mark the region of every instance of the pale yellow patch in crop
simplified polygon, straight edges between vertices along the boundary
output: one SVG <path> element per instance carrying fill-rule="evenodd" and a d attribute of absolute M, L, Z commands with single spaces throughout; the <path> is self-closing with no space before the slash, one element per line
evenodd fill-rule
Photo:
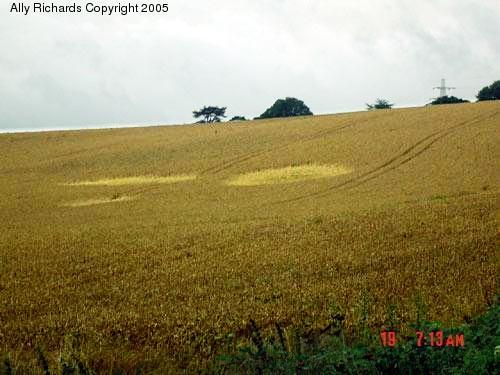
<path fill-rule="evenodd" d="M 83 200 L 79 200 L 63 204 L 63 206 L 68 207 L 81 207 L 97 205 L 103 204 L 120 202 L 129 201 L 133 199 L 132 197 L 126 196 L 121 196 L 123 197 L 113 198 L 100 198 Z"/>
<path fill-rule="evenodd" d="M 227 181 L 226 180 L 227 185 L 234 186 L 252 186 L 276 184 L 291 183 L 301 181 L 316 179 L 333 177 L 350 173 L 353 171 L 346 167 L 338 165 L 320 165 L 310 164 L 312 165 L 292 166 L 283 168 L 262 170 L 241 175 Z"/>
<path fill-rule="evenodd" d="M 74 182 L 66 185 L 73 186 L 114 186 L 137 185 L 160 184 L 169 184 L 187 181 L 195 180 L 197 176 L 193 175 L 175 175 L 173 176 L 137 176 L 131 177 L 113 178 L 103 179 L 92 181 L 84 181 Z"/>

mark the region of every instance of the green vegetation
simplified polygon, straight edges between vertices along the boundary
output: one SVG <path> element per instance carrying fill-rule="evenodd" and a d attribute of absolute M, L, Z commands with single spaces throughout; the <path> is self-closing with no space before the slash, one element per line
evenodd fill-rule
<path fill-rule="evenodd" d="M 489 86 L 484 87 L 478 92 L 477 97 L 478 101 L 499 100 L 500 98 L 500 80 L 498 80 L 494 82 Z"/>
<path fill-rule="evenodd" d="M 469 101 L 455 97 L 456 96 L 443 96 L 436 99 L 431 102 L 432 105 L 449 104 L 468 103 Z"/>
<path fill-rule="evenodd" d="M 193 111 L 193 116 L 197 119 L 201 117 L 203 119 L 197 122 L 199 123 L 208 123 L 221 122 L 221 117 L 226 117 L 225 112 L 227 108 L 225 107 L 208 106 L 208 107 L 204 106 L 203 108 L 198 111 Z"/>
<path fill-rule="evenodd" d="M 430 322 L 425 319 L 425 310 L 420 306 L 421 318 L 410 326 L 412 330 L 404 333 L 399 330 L 397 312 L 394 305 L 388 307 L 384 330 L 394 332 L 397 338 L 394 346 L 383 345 L 380 331 L 374 332 L 364 327 L 362 331 L 346 332 L 343 326 L 345 316 L 338 311 L 330 311 L 330 324 L 321 330 L 308 330 L 303 327 L 289 327 L 285 329 L 276 321 L 272 333 L 265 336 L 252 319 L 248 327 L 250 341 L 242 339 L 240 344 L 233 333 L 218 337 L 228 352 L 219 356 L 204 370 L 210 373 L 267 374 L 303 374 L 328 373 L 351 374 L 367 373 L 376 374 L 427 374 L 431 373 L 450 374 L 493 374 L 500 364 L 500 357 L 496 351 L 500 343 L 500 304 L 497 297 L 496 302 L 483 314 L 469 322 L 453 328 L 446 328 L 441 322 Z M 82 353 L 81 353 L 79 336 L 67 335 L 57 360 L 50 364 L 40 346 L 35 351 L 38 367 L 46 374 L 97 374 L 98 370 L 94 369 Z M 13 366 L 9 356 L 5 356 L 0 369 L 0 374 L 14 374 L 24 370 L 23 364 L 18 364 L 18 368 Z M 133 372 L 138 374 L 155 370 L 144 364 L 137 364 Z M 430 341 L 430 335 L 443 333 L 443 342 Z M 118 366 L 112 369 L 112 374 L 122 374 L 126 371 Z M 423 336 L 419 336 L 415 332 L 422 332 Z"/>
<path fill-rule="evenodd" d="M 354 335 L 344 332 L 342 314 L 331 315 L 331 323 L 320 332 L 302 332 L 298 329 L 290 329 L 286 333 L 279 324 L 275 324 L 275 332 L 264 340 L 254 321 L 250 325 L 252 343 L 242 345 L 237 349 L 220 356 L 214 367 L 214 373 L 265 374 L 315 374 L 319 373 L 346 374 L 429 374 L 433 373 L 446 374 L 493 374 L 500 367 L 500 357 L 495 353 L 495 349 L 500 343 L 500 305 L 498 301 L 485 313 L 472 322 L 453 328 L 445 328 L 441 322 L 430 322 L 423 319 L 412 324 L 413 331 L 402 334 L 394 323 L 394 307 L 389 309 L 385 328 L 396 333 L 397 340 L 394 346 L 383 346 L 380 333 L 365 330 Z M 431 334 L 443 334 L 444 342 L 430 341 Z M 416 331 L 421 332 L 424 336 L 416 335 Z M 463 345 L 458 338 L 464 337 Z M 427 337 L 426 342 L 421 337 Z"/>
<path fill-rule="evenodd" d="M 309 108 L 304 103 L 304 102 L 295 98 L 288 97 L 284 99 L 278 99 L 275 103 L 256 119 L 279 118 L 291 117 L 298 116 L 308 116 L 313 115 Z"/>
<path fill-rule="evenodd" d="M 381 109 L 391 109 L 394 105 L 394 104 L 385 99 L 376 99 L 375 103 L 373 104 L 366 104 L 368 110 Z"/>
<path fill-rule="evenodd" d="M 247 119 L 243 116 L 236 116 L 232 117 L 229 121 L 247 121 Z"/>

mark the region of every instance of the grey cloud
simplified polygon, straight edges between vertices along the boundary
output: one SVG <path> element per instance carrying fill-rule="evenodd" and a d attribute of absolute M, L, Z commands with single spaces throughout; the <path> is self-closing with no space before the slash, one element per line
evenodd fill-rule
<path fill-rule="evenodd" d="M 425 104 L 442 76 L 457 88 L 456 95 L 472 100 L 480 87 L 500 78 L 500 46 L 498 42 L 500 5 L 496 0 L 471 1 L 465 0 L 420 1 L 320 1 L 287 0 L 275 1 L 215 0 L 210 2 L 171 0 L 168 16 L 135 15 L 108 17 L 84 15 L 13 15 L 4 9 L 0 10 L 0 129 L 17 128 L 83 127 L 91 124 L 128 123 L 175 123 L 192 122 L 191 111 L 205 104 L 225 105 L 230 115 L 257 116 L 279 97 L 299 96 L 317 113 L 364 109 L 364 102 L 384 96 L 401 106 Z"/>

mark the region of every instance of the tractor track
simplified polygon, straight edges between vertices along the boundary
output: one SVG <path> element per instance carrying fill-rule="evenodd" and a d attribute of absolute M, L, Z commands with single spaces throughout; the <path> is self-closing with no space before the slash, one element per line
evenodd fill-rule
<path fill-rule="evenodd" d="M 346 120 L 350 123 L 344 124 L 335 124 L 338 125 L 342 125 L 339 127 L 323 129 L 307 137 L 296 139 L 286 144 L 274 148 L 255 151 L 247 153 L 241 156 L 236 157 L 208 168 L 200 172 L 200 176 L 211 174 L 216 174 L 229 169 L 230 168 L 235 165 L 240 164 L 252 159 L 257 158 L 265 154 L 280 151 L 290 147 L 297 143 L 310 142 L 327 135 L 334 134 L 352 126 L 359 126 L 360 124 L 372 121 L 372 119 L 364 119 L 354 123 L 350 118 Z M 154 192 L 161 189 L 163 187 L 157 186 L 137 190 L 133 190 L 123 193 L 125 194 L 138 195 L 149 192 Z"/>
<path fill-rule="evenodd" d="M 201 174 L 205 174 L 211 172 L 215 174 L 226 170 L 235 165 L 258 157 L 267 153 L 271 153 L 283 150 L 295 144 L 313 141 L 324 136 L 334 134 L 352 126 L 357 126 L 361 123 L 365 123 L 374 120 L 372 119 L 364 119 L 357 122 L 350 120 L 348 124 L 343 125 L 339 127 L 324 129 L 305 137 L 294 140 L 288 143 L 274 148 L 256 151 L 248 153 L 242 156 L 237 157 L 218 165 L 209 168 L 202 171 Z"/>
<path fill-rule="evenodd" d="M 305 199 L 324 196 L 335 190 L 348 186 L 348 190 L 388 173 L 393 170 L 413 160 L 425 152 L 433 145 L 440 140 L 460 129 L 485 120 L 495 117 L 499 113 L 495 111 L 485 116 L 477 116 L 471 120 L 461 122 L 455 126 L 434 132 L 421 139 L 417 142 L 381 165 L 356 177 L 314 193 L 302 195 L 297 197 L 269 203 L 274 205 L 299 201 Z M 423 147 L 413 154 L 411 153 L 423 145 Z M 400 159 L 408 155 L 410 156 L 402 160 Z"/>
<path fill-rule="evenodd" d="M 303 195 L 292 198 L 268 203 L 274 205 L 288 203 L 310 198 L 324 196 L 335 190 L 343 188 L 351 189 L 371 180 L 379 177 L 413 160 L 429 149 L 435 143 L 459 129 L 493 117 L 497 115 L 499 111 L 495 111 L 487 115 L 479 115 L 468 121 L 463 121 L 456 125 L 449 128 L 436 131 L 424 137 L 400 153 L 373 169 L 350 179 L 317 192 Z M 334 128 L 324 129 L 317 132 L 306 137 L 294 140 L 286 144 L 270 149 L 260 150 L 244 154 L 213 166 L 201 171 L 200 176 L 219 173 L 229 169 L 234 166 L 259 157 L 268 153 L 278 152 L 290 147 L 298 143 L 310 142 L 322 137 L 337 133 L 347 128 L 360 125 L 360 124 L 373 121 L 373 119 L 363 119 L 359 121 L 354 121 L 350 120 L 348 124 L 340 124 Z M 147 193 L 161 194 L 164 186 L 150 186 L 139 190 L 135 189 L 122 193 L 135 196 Z M 409 156 L 402 160 L 405 156 Z"/>

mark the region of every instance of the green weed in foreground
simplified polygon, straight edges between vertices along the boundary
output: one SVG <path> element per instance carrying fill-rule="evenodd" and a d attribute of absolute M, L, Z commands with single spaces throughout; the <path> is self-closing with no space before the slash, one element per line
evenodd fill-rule
<path fill-rule="evenodd" d="M 338 310 L 332 311 L 330 324 L 322 330 L 314 331 L 306 331 L 298 328 L 285 330 L 276 322 L 273 333 L 266 338 L 253 320 L 250 321 L 251 342 L 237 348 L 231 335 L 231 345 L 227 345 L 227 354 L 221 355 L 207 368 L 198 370 L 206 373 L 225 374 L 243 373 L 248 374 L 388 374 L 494 374 L 500 364 L 500 357 L 497 352 L 500 344 L 500 302 L 498 296 L 495 302 L 484 314 L 467 324 L 452 328 L 445 328 L 438 322 L 431 322 L 420 318 L 410 327 L 416 331 L 430 332 L 435 331 L 443 331 L 445 335 L 465 334 L 465 347 L 434 347 L 428 346 L 418 347 L 415 336 L 401 336 L 395 347 L 385 347 L 381 345 L 378 333 L 372 333 L 368 340 L 364 329 L 348 339 L 343 327 L 344 318 Z M 58 359 L 52 363 L 45 355 L 40 347 L 33 352 L 40 373 L 47 375 L 54 374 L 98 374 L 98 370 L 92 368 L 79 348 L 79 338 L 71 335 L 66 337 L 65 343 Z M 13 364 L 9 356 L 4 356 L 1 362 L 0 374 L 22 374 L 30 366 L 26 363 Z M 394 312 L 395 306 L 389 306 L 386 329 L 395 329 Z M 132 373 L 162 373 L 161 369 L 150 368 L 145 371 L 143 366 L 138 365 Z M 115 374 L 130 373 L 116 367 L 109 372 Z"/>
<path fill-rule="evenodd" d="M 500 366 L 500 357 L 494 350 L 500 343 L 500 304 L 497 297 L 495 304 L 490 307 L 488 311 L 469 324 L 465 324 L 454 328 L 443 328 L 441 323 L 421 320 L 412 325 L 413 330 L 425 332 L 443 331 L 445 336 L 463 333 L 465 338 L 465 347 L 445 347 L 417 346 L 417 340 L 414 336 L 402 337 L 394 347 L 385 347 L 381 345 L 378 335 L 373 333 L 370 342 L 365 341 L 364 334 L 359 334 L 347 342 L 342 327 L 342 319 L 340 315 L 332 316 L 332 321 L 326 332 L 321 332 L 313 339 L 295 330 L 291 342 L 287 344 L 281 329 L 277 324 L 275 334 L 265 341 L 262 340 L 260 330 L 252 323 L 252 343 L 241 347 L 238 351 L 220 356 L 212 371 L 216 373 L 276 374 L 315 374 L 319 373 L 340 374 L 494 374 Z"/>

